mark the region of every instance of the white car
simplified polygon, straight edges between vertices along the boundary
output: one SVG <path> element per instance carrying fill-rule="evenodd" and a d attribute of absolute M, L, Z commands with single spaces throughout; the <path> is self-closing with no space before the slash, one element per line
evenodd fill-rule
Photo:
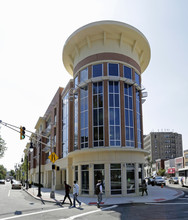
<path fill-rule="evenodd" d="M 165 180 L 160 176 L 156 176 L 154 179 L 154 185 L 162 185 L 162 183 L 165 187 L 166 183 Z"/>
<path fill-rule="evenodd" d="M 21 189 L 22 185 L 20 181 L 13 181 L 12 185 L 12 189 Z"/>

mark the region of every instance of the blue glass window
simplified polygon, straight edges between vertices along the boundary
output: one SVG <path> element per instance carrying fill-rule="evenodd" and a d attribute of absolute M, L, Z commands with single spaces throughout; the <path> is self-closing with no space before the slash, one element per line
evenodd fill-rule
<path fill-rule="evenodd" d="M 140 77 L 135 71 L 135 81 L 139 86 L 140 84 Z"/>
<path fill-rule="evenodd" d="M 76 88 L 78 85 L 78 76 L 76 76 L 74 80 L 74 87 Z"/>
<path fill-rule="evenodd" d="M 77 150 L 78 148 L 78 96 L 76 95 L 74 99 L 74 150 Z"/>
<path fill-rule="evenodd" d="M 119 86 L 119 82 L 109 81 L 109 122 L 110 136 L 109 138 L 110 146 L 119 146 L 121 145 L 120 124 L 120 103 Z"/>
<path fill-rule="evenodd" d="M 93 65 L 92 68 L 92 76 L 94 77 L 98 77 L 103 75 L 103 65 L 101 64 L 96 64 L 98 65 Z"/>
<path fill-rule="evenodd" d="M 80 83 L 85 81 L 88 80 L 88 68 L 86 68 L 80 71 Z"/>
<path fill-rule="evenodd" d="M 135 146 L 134 135 L 134 125 L 133 108 L 133 89 L 131 85 L 125 84 L 124 85 L 124 93 L 125 111 L 125 131 L 126 143 L 126 147 L 133 147 Z"/>
<path fill-rule="evenodd" d="M 96 82 L 98 83 L 93 83 L 93 146 L 95 147 L 104 146 L 103 128 L 104 128 L 103 106 L 103 83 L 101 82 Z"/>
<path fill-rule="evenodd" d="M 126 66 L 124 66 L 123 69 L 124 73 L 124 77 L 130 79 L 132 79 L 132 69 Z"/>
<path fill-rule="evenodd" d="M 81 129 L 81 148 L 87 148 L 88 146 L 88 88 L 87 86 L 83 88 L 80 91 L 80 104 L 81 106 L 80 113 L 81 121 L 80 119 L 81 123 L 80 121 Z"/>
<path fill-rule="evenodd" d="M 111 76 L 119 76 L 119 64 L 111 63 L 109 63 L 108 66 L 108 75 Z"/>
<path fill-rule="evenodd" d="M 140 92 L 138 91 L 136 91 L 136 112 L 137 128 L 137 140 L 138 148 L 142 148 L 141 135 L 141 119 L 140 104 Z"/>
<path fill-rule="evenodd" d="M 62 103 L 63 101 L 62 112 L 62 117 L 63 121 L 62 126 L 62 156 L 63 158 L 67 156 L 68 154 L 68 130 L 69 124 L 68 120 L 69 116 L 68 113 L 69 115 L 69 105 L 68 101 L 69 93 L 67 93 L 67 95 L 63 98 Z"/>

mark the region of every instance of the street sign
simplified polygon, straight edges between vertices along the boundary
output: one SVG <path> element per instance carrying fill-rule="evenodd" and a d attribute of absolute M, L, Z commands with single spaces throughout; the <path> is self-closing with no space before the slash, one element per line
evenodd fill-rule
<path fill-rule="evenodd" d="M 52 154 L 48 156 L 48 157 L 53 164 L 58 158 L 58 156 L 53 152 L 54 153 L 50 153 Z"/>

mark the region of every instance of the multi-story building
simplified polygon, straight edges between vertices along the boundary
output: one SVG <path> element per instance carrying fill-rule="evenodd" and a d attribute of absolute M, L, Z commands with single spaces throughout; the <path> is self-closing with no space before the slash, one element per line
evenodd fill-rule
<path fill-rule="evenodd" d="M 91 196 L 94 195 L 94 190 L 97 180 L 101 179 L 103 183 L 105 196 L 118 195 L 127 196 L 128 194 L 133 195 L 138 195 L 139 191 L 139 186 L 143 177 L 143 169 L 147 152 L 143 146 L 142 102 L 142 92 L 141 75 L 148 66 L 150 59 L 150 49 L 148 41 L 142 33 L 135 28 L 124 23 L 113 21 L 101 21 L 86 25 L 75 31 L 67 40 L 63 49 L 63 62 L 66 69 L 73 78 L 61 93 L 62 110 L 58 113 L 62 115 L 59 117 L 60 131 L 55 133 L 62 139 L 54 145 L 59 158 L 55 163 L 61 168 L 56 173 L 56 186 L 60 186 L 65 179 L 71 185 L 75 179 L 80 186 L 80 193 Z M 44 175 L 44 185 L 49 187 L 51 172 L 51 163 L 47 160 L 42 172 Z M 50 124 L 47 112 L 45 119 L 46 124 Z M 37 131 L 40 123 L 37 123 L 36 127 Z"/>
<path fill-rule="evenodd" d="M 146 159 L 147 161 L 147 157 L 150 157 L 150 159 L 155 166 L 156 161 L 161 160 L 159 161 L 164 161 L 170 159 L 176 158 L 178 157 L 182 157 L 183 153 L 182 139 L 182 135 L 177 133 L 171 132 L 151 132 L 151 133 L 145 136 L 144 139 L 144 149 L 148 151 L 149 152 L 149 156 L 147 156 Z M 157 166 L 153 171 L 155 170 L 157 173 Z M 163 166 L 161 167 L 160 165 L 160 168 L 164 168 Z"/>
<path fill-rule="evenodd" d="M 187 167 L 188 165 L 188 149 L 186 150 L 184 150 L 184 167 Z"/>
<path fill-rule="evenodd" d="M 144 149 L 148 150 L 150 153 L 150 154 L 152 161 L 156 161 L 158 159 L 166 160 L 168 159 L 172 159 L 177 157 L 181 157 L 183 155 L 182 136 L 182 135 L 177 133 L 171 132 L 152 132 L 144 137 Z"/>
<path fill-rule="evenodd" d="M 48 158 L 52 151 L 56 153 L 61 159 L 62 150 L 61 146 L 62 142 L 62 128 L 61 130 L 62 124 L 62 103 L 61 94 L 64 89 L 60 87 L 57 91 L 45 113 L 43 117 L 39 117 L 39 118 L 35 126 L 35 134 L 32 134 L 30 139 L 34 148 L 32 153 L 29 154 L 29 165 L 30 173 L 29 180 L 34 183 L 38 183 L 39 179 L 39 162 L 41 163 L 41 184 L 45 187 L 51 187 L 52 179 L 52 165 L 49 158 Z M 62 187 L 62 182 L 56 181 L 56 187 L 57 189 Z M 28 150 L 31 144 L 27 144 L 27 148 Z M 39 161 L 39 157 L 41 153 L 41 161 Z M 57 177 L 58 175 L 60 173 L 57 173 Z"/>

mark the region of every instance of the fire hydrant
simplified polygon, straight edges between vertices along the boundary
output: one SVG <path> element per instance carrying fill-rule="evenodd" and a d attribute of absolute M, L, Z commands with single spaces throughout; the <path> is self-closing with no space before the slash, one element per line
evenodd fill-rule
<path fill-rule="evenodd" d="M 161 188 L 163 188 L 163 186 L 165 185 L 161 184 Z"/>

